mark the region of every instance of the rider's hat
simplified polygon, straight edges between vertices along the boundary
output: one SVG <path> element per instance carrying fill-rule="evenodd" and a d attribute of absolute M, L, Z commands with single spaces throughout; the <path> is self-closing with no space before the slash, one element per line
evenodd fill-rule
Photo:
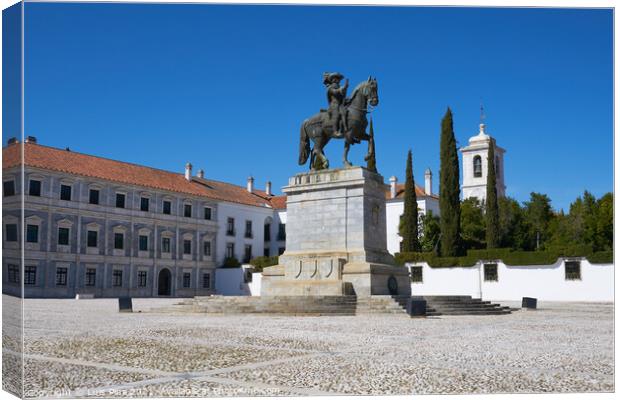
<path fill-rule="evenodd" d="M 323 75 L 323 83 L 326 84 L 330 83 L 339 82 L 344 78 L 344 76 L 338 72 L 330 73 L 325 72 Z"/>

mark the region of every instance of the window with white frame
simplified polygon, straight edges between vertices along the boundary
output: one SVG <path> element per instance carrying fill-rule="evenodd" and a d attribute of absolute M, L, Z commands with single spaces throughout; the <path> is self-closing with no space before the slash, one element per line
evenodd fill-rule
<path fill-rule="evenodd" d="M 14 196 L 15 194 L 15 181 L 13 180 L 5 180 L 3 183 L 3 196 L 5 197 Z"/>
<path fill-rule="evenodd" d="M 37 196 L 37 197 L 41 196 L 41 179 L 31 178 L 29 180 L 29 189 L 28 194 L 31 196 Z"/>

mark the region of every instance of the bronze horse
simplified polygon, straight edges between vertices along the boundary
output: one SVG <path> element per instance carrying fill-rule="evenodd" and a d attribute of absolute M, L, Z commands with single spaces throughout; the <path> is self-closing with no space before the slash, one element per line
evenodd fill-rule
<path fill-rule="evenodd" d="M 366 132 L 368 121 L 366 117 L 368 104 L 374 107 L 378 105 L 378 87 L 376 78 L 369 77 L 367 81 L 361 82 L 353 91 L 350 97 L 345 100 L 346 115 L 348 131 L 343 136 L 336 136 L 332 126 L 329 122 L 329 117 L 326 112 L 322 111 L 307 119 L 302 123 L 300 131 L 299 165 L 304 165 L 310 156 L 310 166 L 311 170 L 329 169 L 329 162 L 322 150 L 332 138 L 345 139 L 345 145 L 343 157 L 343 163 L 345 167 L 353 166 L 348 160 L 348 153 L 351 145 L 365 141 L 369 141 L 370 137 Z M 368 152 L 365 158 L 367 161 L 372 155 L 372 149 L 369 144 Z M 310 139 L 315 145 L 310 149 Z"/>

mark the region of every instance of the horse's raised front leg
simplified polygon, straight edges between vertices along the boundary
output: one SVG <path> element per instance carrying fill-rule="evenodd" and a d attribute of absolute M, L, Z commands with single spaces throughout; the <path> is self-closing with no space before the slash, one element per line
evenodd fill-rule
<path fill-rule="evenodd" d="M 347 141 L 345 139 L 345 143 L 343 157 L 343 164 L 345 168 L 347 168 L 352 167 L 352 165 L 348 160 L 348 154 L 351 144 Z"/>

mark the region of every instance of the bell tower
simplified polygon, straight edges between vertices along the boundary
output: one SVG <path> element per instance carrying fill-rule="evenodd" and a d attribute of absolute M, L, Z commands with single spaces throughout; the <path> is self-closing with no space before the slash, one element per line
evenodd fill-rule
<path fill-rule="evenodd" d="M 468 145 L 460 149 L 462 156 L 462 162 L 463 180 L 462 187 L 463 199 L 475 197 L 482 201 L 486 200 L 488 155 L 488 150 L 490 145 L 494 145 L 496 178 L 496 184 L 498 197 L 505 197 L 504 164 L 504 158 L 505 150 L 497 145 L 496 141 L 492 137 L 486 133 L 486 125 L 481 122 L 479 126 L 479 133 L 469 139 Z"/>

